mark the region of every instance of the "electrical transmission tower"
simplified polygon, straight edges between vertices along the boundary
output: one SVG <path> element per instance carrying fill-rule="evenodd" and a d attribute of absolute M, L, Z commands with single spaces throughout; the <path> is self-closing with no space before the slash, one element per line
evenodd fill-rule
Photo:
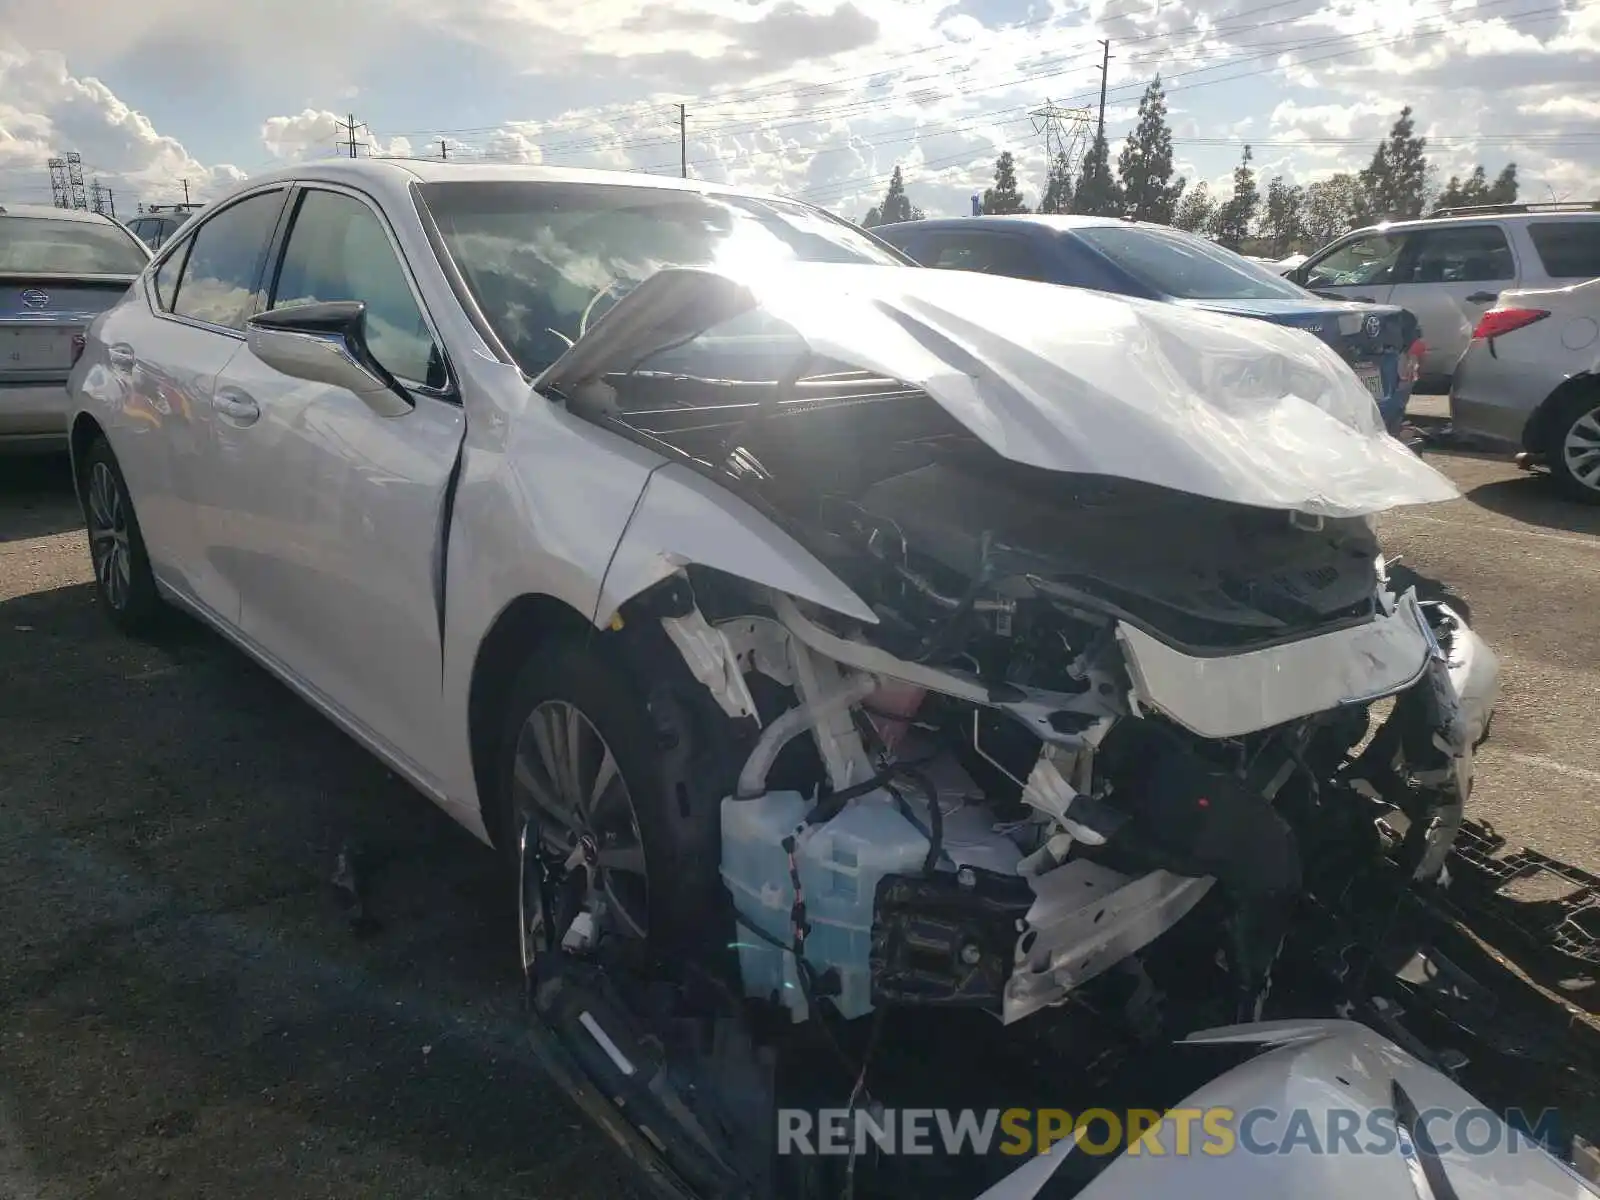
<path fill-rule="evenodd" d="M 1092 121 L 1090 109 L 1082 107 L 1070 107 L 1047 101 L 1045 105 L 1029 113 L 1036 134 L 1043 136 L 1050 161 L 1054 163 L 1059 156 L 1064 156 L 1067 162 L 1076 167 L 1086 152 L 1091 136 Z"/>
<path fill-rule="evenodd" d="M 53 157 L 48 160 L 50 173 L 53 205 L 58 208 L 68 209 L 72 207 L 66 160 L 60 157 Z"/>
<path fill-rule="evenodd" d="M 90 185 L 91 206 L 94 212 L 115 219 L 114 190 L 110 186 L 103 187 L 96 177 Z"/>
<path fill-rule="evenodd" d="M 71 200 L 70 208 L 87 210 L 89 206 L 83 176 L 81 156 L 76 152 L 68 152 L 65 157 Z"/>

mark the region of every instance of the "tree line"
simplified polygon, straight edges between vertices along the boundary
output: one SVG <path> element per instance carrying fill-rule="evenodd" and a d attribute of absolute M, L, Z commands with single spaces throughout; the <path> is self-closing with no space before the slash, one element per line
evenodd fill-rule
<path fill-rule="evenodd" d="M 1116 216 L 1168 225 L 1205 235 L 1234 250 L 1274 257 L 1313 250 L 1353 228 L 1380 221 L 1416 218 L 1437 208 L 1515 202 L 1518 193 L 1517 164 L 1510 162 L 1491 180 L 1481 164 L 1464 179 L 1452 175 L 1441 188 L 1426 155 L 1427 139 L 1416 134 L 1411 107 L 1405 107 L 1365 168 L 1301 186 L 1274 175 L 1262 192 L 1253 163 L 1252 148 L 1245 144 L 1228 193 L 1214 196 L 1204 180 L 1192 186 L 1175 172 L 1165 94 L 1158 75 L 1140 99 L 1136 129 L 1125 142 L 1113 171 L 1104 132 L 1097 133 L 1079 165 L 1058 153 L 1049 165 L 1036 211 Z M 1019 214 L 1031 211 L 1019 186 L 1013 154 L 1005 150 L 996 161 L 993 185 L 983 191 L 979 205 L 983 214 Z M 866 226 L 923 218 L 924 214 L 907 196 L 901 169 L 895 167 L 884 202 L 868 211 Z"/>

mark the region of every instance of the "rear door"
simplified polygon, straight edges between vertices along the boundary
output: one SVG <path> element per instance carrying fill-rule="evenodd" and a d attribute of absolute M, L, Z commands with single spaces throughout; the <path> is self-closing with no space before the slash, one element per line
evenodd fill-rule
<path fill-rule="evenodd" d="M 1434 381 L 1448 380 L 1471 339 L 1472 330 L 1503 289 L 1516 286 L 1517 263 L 1501 225 L 1488 222 L 1442 224 L 1434 228 L 1413 228 L 1407 235 L 1389 302 L 1410 310 L 1418 320 L 1426 347 L 1421 369 L 1424 378 Z"/>
<path fill-rule="evenodd" d="M 441 717 L 441 546 L 446 492 L 465 428 L 463 410 L 449 384 L 442 345 L 387 219 L 366 195 L 329 185 L 306 185 L 298 191 L 268 306 L 274 308 L 321 301 L 364 301 L 371 354 L 403 384 L 414 407 L 402 416 L 382 416 L 347 388 L 282 375 L 243 346 L 221 375 L 217 394 L 227 402 L 217 424 L 220 460 L 226 468 L 219 505 L 226 513 L 226 561 L 241 597 L 244 632 L 254 644 L 427 778 L 426 757 L 417 751 L 436 737 Z"/>
<path fill-rule="evenodd" d="M 152 560 L 162 580 L 211 611 L 216 618 L 234 625 L 238 619 L 238 595 L 231 583 L 225 553 L 216 536 L 216 508 L 230 465 L 218 461 L 214 437 L 217 374 L 242 345 L 244 321 L 259 307 L 261 273 L 287 190 L 280 186 L 250 193 L 218 210 L 168 248 L 146 280 L 144 301 L 113 311 L 98 332 L 109 370 L 121 381 L 120 408 L 113 444 L 129 486 Z"/>

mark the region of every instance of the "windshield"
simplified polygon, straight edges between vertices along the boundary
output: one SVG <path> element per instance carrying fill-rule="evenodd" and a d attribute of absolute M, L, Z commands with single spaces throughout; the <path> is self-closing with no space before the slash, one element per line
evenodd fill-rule
<path fill-rule="evenodd" d="M 555 360 L 623 294 L 665 266 L 697 266 L 744 269 L 767 262 L 795 261 L 905 265 L 895 252 L 849 224 L 809 206 L 777 199 L 707 194 L 665 188 L 586 184 L 457 181 L 424 185 L 420 190 L 450 253 L 489 324 L 523 370 L 535 375 Z"/>
<path fill-rule="evenodd" d="M 0 271 L 76 275 L 137 275 L 148 261 L 148 256 L 138 241 L 129 233 L 114 225 L 77 220 L 9 215 L 0 217 Z"/>
<path fill-rule="evenodd" d="M 1306 299 L 1309 293 L 1268 269 L 1209 241 L 1174 231 L 1137 227 L 1106 226 L 1074 229 L 1073 234 L 1159 294 L 1177 299 L 1222 299 L 1229 300 Z"/>

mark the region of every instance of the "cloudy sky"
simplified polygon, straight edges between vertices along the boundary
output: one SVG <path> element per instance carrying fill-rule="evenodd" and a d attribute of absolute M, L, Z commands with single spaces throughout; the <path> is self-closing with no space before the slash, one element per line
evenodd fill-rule
<path fill-rule="evenodd" d="M 1098 103 L 1100 38 L 1111 40 L 1107 128 L 1115 143 L 1130 129 L 1139 92 L 1157 71 L 1167 83 L 1180 170 L 1192 179 L 1223 180 L 1249 141 L 1261 172 L 1305 182 L 1364 163 L 1402 106 L 1410 103 L 1441 174 L 1518 162 L 1526 198 L 1600 198 L 1600 0 L 965 0 L 527 0 L 0 0 L 0 202 L 50 202 L 48 158 L 76 150 L 89 177 L 113 188 L 119 216 L 142 202 L 213 197 L 235 180 L 288 160 L 334 154 L 345 115 L 355 114 L 361 153 L 426 154 L 568 164 L 678 173 L 678 103 L 686 105 L 690 174 L 774 189 L 860 219 L 900 163 L 913 199 L 930 213 L 963 213 L 1003 148 L 1017 154 L 1024 194 L 1036 200 L 1047 160 L 1032 112 L 1048 101 L 1072 109 Z"/>

